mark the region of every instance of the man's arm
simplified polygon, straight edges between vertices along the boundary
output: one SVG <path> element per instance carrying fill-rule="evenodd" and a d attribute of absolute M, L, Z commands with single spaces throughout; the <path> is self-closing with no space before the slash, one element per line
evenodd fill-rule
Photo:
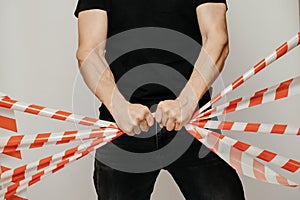
<path fill-rule="evenodd" d="M 119 128 L 129 135 L 139 134 L 142 131 L 147 131 L 149 127 L 153 125 L 153 118 L 150 111 L 147 107 L 140 104 L 132 104 L 127 101 L 120 92 L 117 87 L 112 73 L 106 60 L 104 55 L 107 36 L 107 29 L 108 23 L 106 10 L 94 9 L 80 12 L 78 18 L 79 46 L 76 54 L 78 61 L 81 74 L 88 87 L 107 108 L 114 118 Z"/>
<path fill-rule="evenodd" d="M 203 47 L 197 60 L 195 64 L 193 72 L 188 82 L 190 86 L 195 94 L 196 100 L 198 102 L 214 81 L 222 70 L 224 66 L 225 61 L 229 53 L 228 36 L 226 20 L 226 8 L 225 4 L 221 3 L 207 3 L 201 5 L 197 7 L 197 13 L 198 21 L 202 37 Z M 183 89 L 183 93 L 185 92 Z"/>
<path fill-rule="evenodd" d="M 176 100 L 167 100 L 159 103 L 156 113 L 156 119 L 160 126 L 165 126 L 169 130 L 180 130 L 184 125 L 188 123 L 199 101 L 217 77 L 222 70 L 229 51 L 228 42 L 228 37 L 226 21 L 226 6 L 222 3 L 206 3 L 197 7 L 197 15 L 203 43 L 203 47 L 195 64 L 194 69 L 188 82 Z"/>

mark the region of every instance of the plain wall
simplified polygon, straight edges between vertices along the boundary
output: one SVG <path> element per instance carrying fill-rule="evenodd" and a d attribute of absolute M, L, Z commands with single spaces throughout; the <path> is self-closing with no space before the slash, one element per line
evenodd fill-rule
<path fill-rule="evenodd" d="M 34 103 L 76 112 L 82 114 L 97 117 L 97 102 L 90 103 L 90 96 L 80 81 L 75 81 L 78 74 L 75 56 L 77 44 L 77 22 L 73 15 L 76 1 L 46 0 L 39 1 L 35 0 L 2 0 L 0 4 L 0 91 L 6 93 L 12 97 L 30 103 Z M 222 74 L 223 82 L 227 85 L 276 48 L 299 31 L 299 2 L 295 0 L 284 1 L 279 0 L 229 1 L 228 20 L 228 26 L 230 38 L 230 54 Z M 93 159 L 92 154 L 48 178 L 29 189 L 29 199 L 34 200 L 70 199 L 74 200 L 91 199 L 96 199 L 95 191 L 92 182 Z M 226 119 L 239 121 L 288 123 L 297 126 L 299 122 L 298 112 L 300 112 L 299 97 L 294 97 L 286 100 L 270 104 L 228 115 Z M 298 48 L 262 72 L 227 98 L 232 98 L 250 94 L 259 89 L 272 85 L 300 74 L 300 49 Z M 248 134 L 225 132 L 227 134 L 260 147 L 269 149 L 300 161 L 299 147 L 300 139 L 292 136 L 257 136 Z M 300 189 L 291 189 L 259 182 L 252 179 L 241 176 L 245 189 L 247 199 L 252 200 L 271 199 L 275 200 L 288 199 L 298 199 L 300 195 Z M 73 124 L 17 113 L 19 131 L 29 133 L 52 131 L 60 131 L 77 128 Z M 177 200 L 184 199 L 171 177 L 165 172 L 161 172 L 151 199 L 168 199 Z M 59 152 L 59 149 L 48 148 L 41 151 L 25 152 L 25 160 L 29 162 L 54 152 Z M 293 174 L 285 173 L 294 180 L 300 182 L 299 173 Z M 68 146 L 61 146 L 60 150 L 64 149 Z M 215 86 L 215 93 L 219 86 Z"/>

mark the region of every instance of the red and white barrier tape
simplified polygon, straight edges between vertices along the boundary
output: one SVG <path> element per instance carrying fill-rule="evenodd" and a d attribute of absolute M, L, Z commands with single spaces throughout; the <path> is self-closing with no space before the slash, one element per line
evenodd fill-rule
<path fill-rule="evenodd" d="M 266 150 L 264 150 L 249 144 L 235 140 L 226 136 L 219 134 L 218 133 L 220 139 L 227 138 L 226 141 L 230 141 L 231 144 L 236 148 L 254 157 L 269 163 L 270 164 L 281 168 L 285 170 L 293 173 L 297 171 L 300 167 L 300 162 L 297 161 L 292 159 L 289 159 L 276 153 Z"/>
<path fill-rule="evenodd" d="M 5 109 L 0 107 L 0 132 L 2 136 L 6 136 L 9 137 L 13 135 L 17 135 L 18 134 L 17 130 L 17 122 L 16 120 L 14 111 L 12 110 Z M 24 163 L 25 162 L 21 159 L 23 158 L 23 154 L 21 154 L 21 151 L 16 151 L 12 152 L 0 153 L 0 174 L 12 168 L 18 167 L 19 165 Z M 16 195 L 15 195 L 10 199 L 9 200 L 15 199 L 22 200 L 27 200 L 27 192 L 28 191 L 24 190 Z M 6 187 L 6 185 L 0 183 L 0 190 Z M 0 97 L 2 97 L 6 95 L 4 95 L 0 93 Z M 13 183 L 14 182 L 10 182 L 9 184 Z"/>
<path fill-rule="evenodd" d="M 74 114 L 69 112 L 48 108 L 41 106 L 33 104 L 28 104 L 23 102 L 19 102 L 16 100 L 11 99 L 6 96 L 0 99 L 0 107 L 19 111 L 31 114 L 50 118 L 58 120 L 71 122 L 83 125 L 91 126 L 104 127 L 114 128 L 118 128 L 116 124 L 112 122 L 109 122 L 97 119 Z"/>
<path fill-rule="evenodd" d="M 276 101 L 280 100 L 300 94 L 300 75 L 299 77 L 293 78 L 276 85 L 269 88 L 265 88 L 256 92 L 253 96 L 249 97 L 241 97 L 224 104 L 217 106 L 206 111 L 200 114 L 198 118 L 192 121 L 198 121 L 208 119 L 217 116 L 230 113 L 256 106 Z"/>
<path fill-rule="evenodd" d="M 264 160 L 259 156 L 269 156 L 269 160 L 273 155 L 266 151 L 257 151 L 258 149 L 246 144 L 223 135 L 204 129 L 198 127 L 193 125 L 186 125 L 187 131 L 196 138 L 207 147 L 215 153 L 225 161 L 231 166 L 235 168 L 238 172 L 242 174 L 260 181 L 292 187 L 298 186 L 299 185 L 281 175 L 275 172 L 267 166 L 258 161 L 257 158 Z"/>
<path fill-rule="evenodd" d="M 4 184 L 12 180 L 14 182 L 20 181 L 23 178 L 28 176 L 27 174 L 28 172 L 30 176 L 30 173 L 34 171 L 38 171 L 44 168 L 69 157 L 74 155 L 77 152 L 83 151 L 87 146 L 86 144 L 82 144 L 75 147 L 69 149 L 65 151 L 49 156 L 34 162 L 24 165 L 21 166 L 17 168 L 5 171 L 5 172 L 0 175 L 0 183 Z M 98 141 L 101 140 L 106 141 L 110 141 L 118 136 L 122 133 L 117 130 L 114 134 L 109 133 L 109 134 L 102 138 L 98 138 L 97 142 Z M 89 143 L 93 144 L 93 141 L 89 142 Z"/>
<path fill-rule="evenodd" d="M 218 94 L 207 103 L 198 110 L 193 116 L 193 118 L 197 118 L 199 115 L 201 113 L 207 109 L 215 103 L 221 99 L 229 93 L 237 88 L 247 81 L 249 79 L 258 73 L 272 63 L 293 49 L 300 44 L 300 33 L 299 31 L 297 35 L 296 35 L 287 42 L 286 42 L 279 47 L 273 52 L 270 55 L 263 59 L 248 71 L 233 82 L 221 92 Z"/>
<path fill-rule="evenodd" d="M 0 197 L 3 197 L 4 199 L 8 199 L 12 197 L 14 195 L 25 190 L 27 188 L 40 181 L 47 176 L 51 174 L 53 174 L 60 170 L 64 168 L 75 161 L 78 160 L 92 152 L 96 149 L 101 147 L 114 139 L 112 138 L 101 139 L 103 138 L 100 139 L 96 139 L 92 141 L 87 144 L 86 143 L 82 144 L 79 151 L 73 153 L 71 153 L 75 155 L 69 155 L 66 157 L 62 157 L 63 159 L 55 163 L 51 163 L 51 165 L 46 166 L 34 173 L 27 176 L 23 175 L 18 175 L 19 179 L 19 180 L 0 191 Z"/>
<path fill-rule="evenodd" d="M 16 135 L 4 137 L 0 137 L 0 152 L 5 154 L 22 150 L 27 150 L 31 149 L 42 148 L 49 144 L 53 144 L 57 145 L 66 144 L 75 141 L 82 140 L 86 140 L 95 138 L 104 137 L 108 136 L 109 134 L 114 135 L 117 129 L 107 128 L 101 128 L 97 129 L 79 130 L 65 131 L 63 132 L 51 133 L 25 134 Z"/>
<path fill-rule="evenodd" d="M 250 132 L 255 133 L 272 134 L 289 135 L 300 136 L 300 128 L 298 127 L 291 126 L 287 124 L 268 124 L 264 123 L 242 122 L 224 121 L 204 120 L 200 120 L 202 121 L 193 122 L 190 124 L 200 127 L 198 128 L 211 129 L 226 130 L 231 131 Z"/>

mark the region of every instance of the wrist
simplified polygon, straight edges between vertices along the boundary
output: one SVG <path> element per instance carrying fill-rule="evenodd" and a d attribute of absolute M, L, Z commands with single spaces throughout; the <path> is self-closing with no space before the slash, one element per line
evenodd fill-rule
<path fill-rule="evenodd" d="M 197 105 L 199 100 L 198 99 L 195 95 L 191 94 L 187 95 L 187 94 L 182 93 L 176 100 L 179 104 L 181 108 L 184 108 L 189 110 L 193 110 L 195 109 Z"/>
<path fill-rule="evenodd" d="M 102 103 L 104 103 L 104 104 L 107 108 L 109 112 L 113 115 L 115 113 L 114 111 L 118 108 L 122 108 L 127 107 L 127 106 L 129 103 L 119 91 L 113 91 L 112 94 L 111 94 L 109 99 Z"/>

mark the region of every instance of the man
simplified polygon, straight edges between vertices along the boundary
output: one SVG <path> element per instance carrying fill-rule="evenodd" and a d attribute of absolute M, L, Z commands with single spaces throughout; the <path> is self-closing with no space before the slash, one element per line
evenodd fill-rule
<path fill-rule="evenodd" d="M 242 185 L 235 171 L 223 161 L 211 152 L 203 158 L 199 158 L 198 154 L 201 144 L 186 133 L 182 134 L 177 133 L 189 122 L 196 107 L 209 101 L 208 89 L 222 69 L 228 53 L 228 39 L 226 21 L 226 0 L 154 0 L 150 1 L 142 0 L 79 0 L 75 14 L 78 18 L 79 44 L 77 55 L 81 73 L 86 83 L 102 103 L 100 110 L 100 119 L 115 121 L 120 129 L 126 134 L 117 139 L 113 143 L 122 149 L 130 152 L 143 153 L 159 150 L 166 146 L 176 137 L 182 137 L 182 141 L 192 141 L 187 150 L 170 163 L 152 171 L 136 173 L 114 169 L 110 164 L 95 160 L 94 181 L 99 200 L 115 199 L 150 199 L 151 194 L 157 177 L 161 168 L 168 170 L 175 180 L 186 199 L 221 200 L 243 200 L 244 196 Z M 104 41 L 125 31 L 143 27 L 158 27 L 170 29 L 184 34 L 203 45 L 202 51 L 192 49 L 190 54 L 196 54 L 194 66 L 181 57 L 171 52 L 155 49 L 147 48 L 129 52 L 121 56 L 115 61 L 108 61 L 113 51 L 120 52 L 123 40 L 116 43 Z M 159 63 L 167 65 L 184 76 L 188 81 L 176 81 L 172 75 L 155 71 L 153 77 L 158 76 L 160 80 L 171 79 L 181 92 L 175 95 L 168 88 L 154 83 L 141 86 L 131 93 L 126 93 L 126 89 L 132 86 L 136 78 L 131 77 L 122 82 L 122 78 L 136 67 L 148 63 Z M 113 149 L 108 145 L 96 151 L 99 156 L 114 160 L 112 164 L 125 158 L 119 156 L 113 158 Z M 130 137 L 148 131 L 156 121 L 162 129 L 153 137 L 146 138 Z M 170 157 L 162 155 L 155 160 L 159 165 L 160 161 Z M 151 106 L 158 104 L 153 116 L 150 110 Z M 173 41 L 179 49 L 185 46 L 178 41 Z M 137 40 L 126 35 L 124 40 L 132 40 L 132 44 Z M 115 166 L 130 162 L 128 158 Z M 170 35 L 161 35 L 167 40 Z M 144 76 L 141 72 L 138 76 Z M 123 84 L 117 84 L 118 80 Z M 133 163 L 138 165 L 143 163 Z"/>

